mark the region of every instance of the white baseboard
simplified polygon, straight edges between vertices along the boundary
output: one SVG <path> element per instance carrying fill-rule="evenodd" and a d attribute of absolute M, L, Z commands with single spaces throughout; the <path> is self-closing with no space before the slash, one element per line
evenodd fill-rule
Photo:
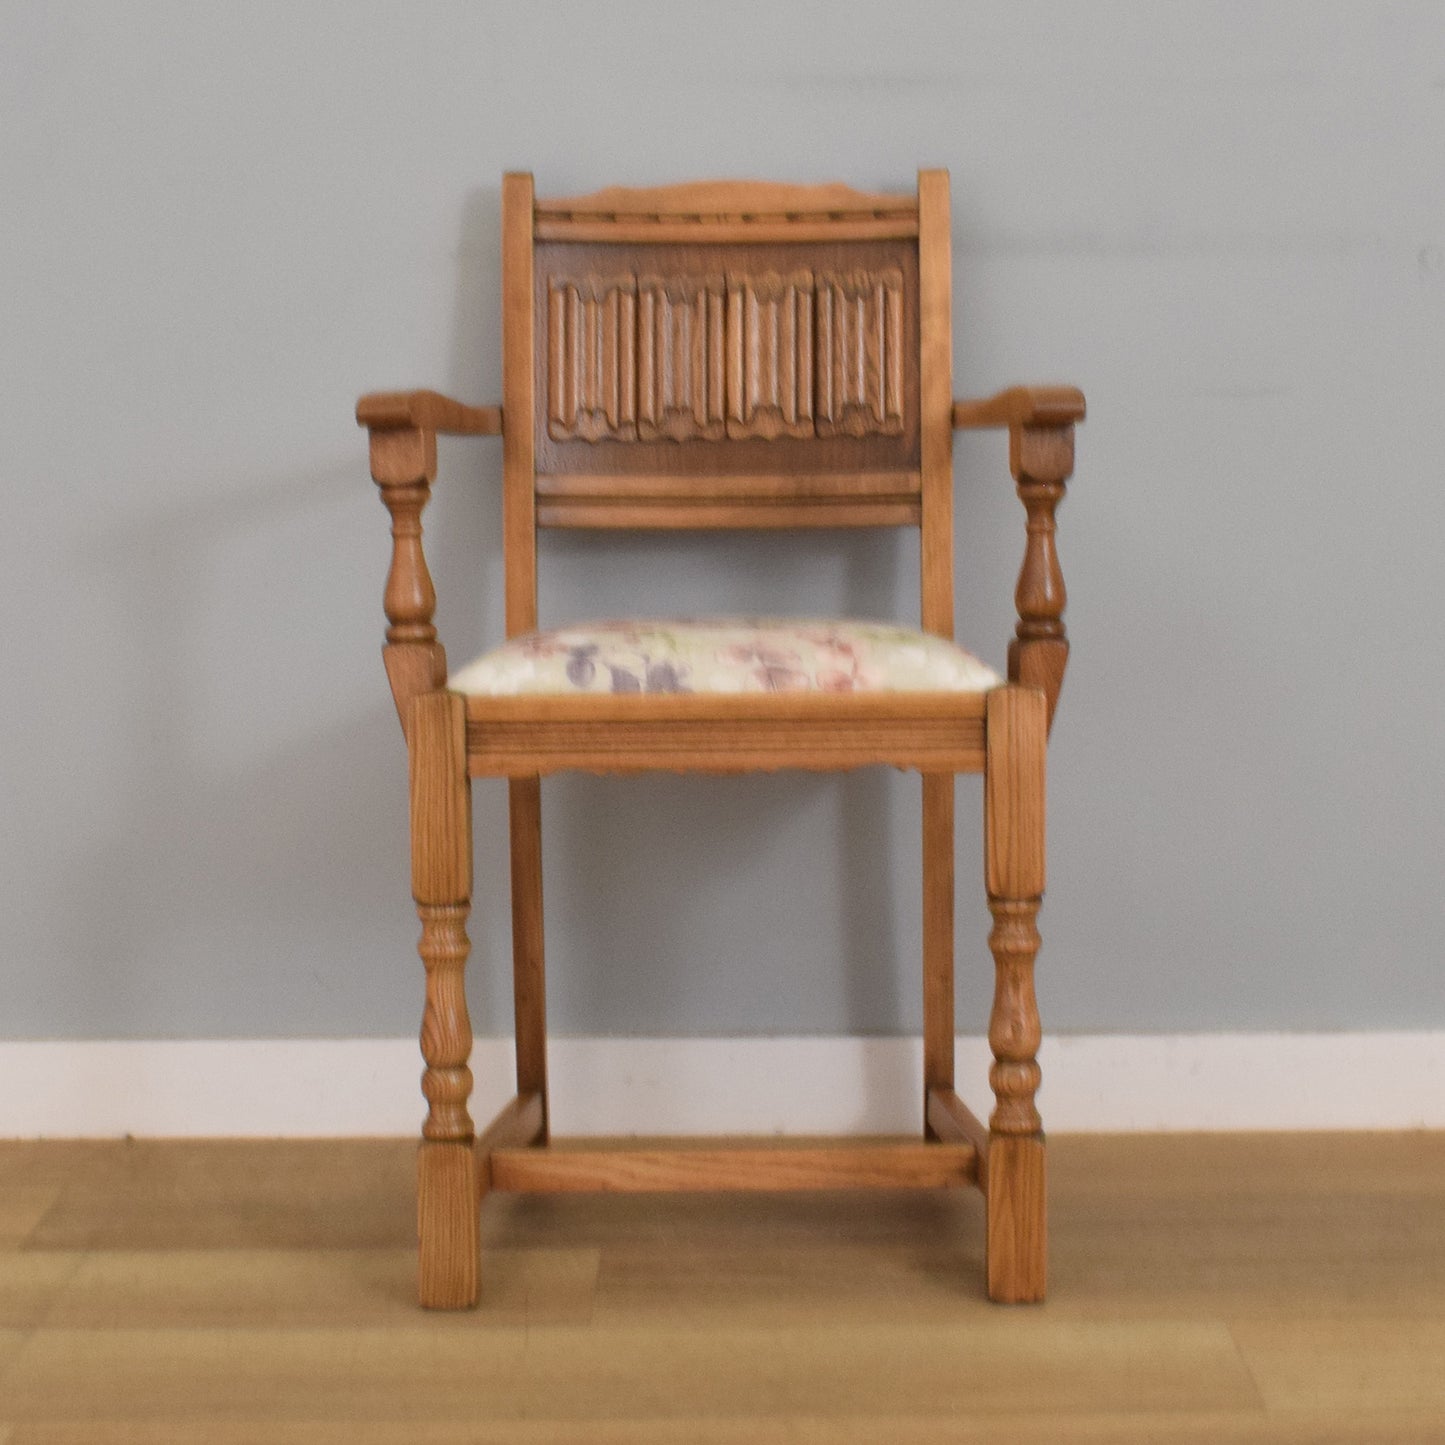
<path fill-rule="evenodd" d="M 425 1111 L 418 1090 L 420 1061 L 414 1040 L 0 1042 L 0 1137 L 229 1136 L 299 1137 L 412 1134 Z M 1445 1128 L 1445 1031 L 1411 1033 L 1053 1036 L 1040 1050 L 1045 1082 L 1039 1100 L 1047 1128 L 1058 1132 Z M 549 1049 L 553 1122 L 560 1134 L 886 1133 L 914 1131 L 920 1124 L 921 1047 L 916 1040 L 895 1038 L 637 1039 L 557 1038 Z M 474 1051 L 474 1116 L 483 1124 L 511 1093 L 511 1041 L 483 1038 Z M 978 1114 L 988 1112 L 987 1048 L 981 1039 L 965 1038 L 958 1046 L 959 1092 Z"/>

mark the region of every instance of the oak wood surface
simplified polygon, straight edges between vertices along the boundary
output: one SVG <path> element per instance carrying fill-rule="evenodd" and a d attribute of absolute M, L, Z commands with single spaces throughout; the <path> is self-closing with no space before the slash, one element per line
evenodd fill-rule
<path fill-rule="evenodd" d="M 371 393 L 361 398 L 355 408 L 358 423 L 375 431 L 406 429 L 458 435 L 500 435 L 502 431 L 502 408 L 495 406 L 470 406 L 430 390 L 417 390 L 406 392 Z"/>
<path fill-rule="evenodd" d="M 995 988 L 988 1037 L 994 1058 L 989 1077 L 997 1101 L 989 1120 L 990 1142 L 986 1172 L 987 1287 L 990 1299 L 1006 1303 L 1038 1302 L 1045 1296 L 1047 1273 L 1046 1161 L 1042 1125 L 1035 1098 L 1041 1078 L 1037 1057 L 1042 1032 L 1032 974 L 1040 939 L 1035 923 L 1044 887 L 1044 810 L 1047 704 L 1041 692 L 1012 685 L 994 690 L 988 697 L 988 755 L 985 773 L 985 876 L 993 927 L 988 941 L 995 960 Z"/>
<path fill-rule="evenodd" d="M 1032 981 L 1043 870 L 1043 752 L 1067 657 L 1054 516 L 1071 468 L 1083 397 L 1071 387 L 1014 388 L 977 402 L 952 398 L 952 261 L 948 174 L 925 169 L 911 198 L 827 187 L 719 181 L 537 201 L 530 174 L 508 173 L 502 184 L 503 406 L 470 407 L 431 391 L 372 393 L 357 405 L 393 531 L 385 663 L 411 755 L 413 874 L 428 982 L 422 1032 L 428 1112 L 418 1164 L 422 1302 L 444 1308 L 470 1304 L 479 1288 L 473 1199 L 478 1188 L 712 1188 L 970 1180 L 987 1187 L 986 1278 L 993 1299 L 1040 1299 L 1044 1280 L 1043 1136 L 1035 1102 L 1039 1022 Z M 913 768 L 925 774 L 923 864 L 924 1140 L 872 1156 L 832 1151 L 553 1152 L 548 1140 L 540 779 L 551 772 L 830 770 L 874 765 Z M 502 434 L 506 635 L 536 628 L 538 526 L 612 530 L 919 526 L 920 616 L 925 631 L 953 637 L 953 429 L 1003 425 L 1027 525 L 1007 686 L 988 695 L 896 694 L 839 698 L 460 698 L 449 694 L 420 522 L 436 472 L 437 433 Z M 508 777 L 518 1095 L 475 1146 L 468 1105 L 470 1029 L 463 981 L 472 858 L 469 777 Z M 953 774 L 985 771 L 986 870 L 996 981 L 990 1028 L 996 1101 L 988 1134 L 953 1092 Z"/>
<path fill-rule="evenodd" d="M 504 176 L 502 188 L 503 439 L 503 535 L 506 630 L 508 638 L 535 629 L 537 620 L 537 574 L 535 520 L 535 405 L 533 355 L 533 230 L 534 186 L 530 174 L 510 173 Z"/>
<path fill-rule="evenodd" d="M 946 1141 L 968 1143 L 975 1149 L 977 1180 L 986 1190 L 988 1159 L 990 1143 L 989 1128 L 962 1101 L 950 1086 L 928 1087 L 926 1098 L 926 1117 L 932 1137 Z"/>
<path fill-rule="evenodd" d="M 472 1121 L 467 1107 L 473 1080 L 468 1064 L 472 1039 L 463 978 L 470 945 L 466 930 L 472 881 L 471 793 L 466 766 L 464 706 L 459 696 L 434 691 L 413 700 L 408 731 L 412 829 L 412 883 L 423 932 L 418 947 L 427 973 L 420 1046 L 426 1065 L 421 1087 L 429 1105 L 417 1161 L 418 1239 L 418 1296 L 427 1308 L 456 1309 L 474 1304 L 479 1286 L 479 1240 L 475 1207 L 477 1184 Z"/>
<path fill-rule="evenodd" d="M 540 240 L 645 242 L 649 241 L 702 245 L 802 241 L 909 238 L 918 234 L 918 206 L 912 196 L 863 193 L 842 185 L 801 186 L 753 181 L 721 181 L 639 189 L 615 187 L 575 198 L 549 198 L 537 206 L 536 231 Z"/>
<path fill-rule="evenodd" d="M 827 770 L 884 765 L 954 772 L 979 771 L 984 763 L 983 694 L 911 694 L 831 695 L 810 694 L 699 695 L 468 697 L 468 765 L 473 776 L 526 776 L 579 768 L 599 773 L 643 768 L 722 773 L 778 769 Z"/>
<path fill-rule="evenodd" d="M 952 418 L 952 275 L 949 182 L 947 171 L 932 170 L 919 173 L 920 432 L 923 510 L 920 520 L 921 618 L 924 630 L 949 638 L 954 636 Z"/>
<path fill-rule="evenodd" d="M 917 500 L 856 502 L 819 499 L 804 501 L 732 502 L 640 502 L 631 500 L 570 502 L 542 501 L 537 507 L 537 524 L 551 528 L 580 528 L 592 530 L 748 530 L 833 528 L 898 527 L 919 525 L 921 513 Z"/>
<path fill-rule="evenodd" d="M 478 1297 L 480 1261 L 479 1220 L 475 1205 L 478 1192 L 477 1161 L 470 1142 L 425 1138 L 418 1148 L 417 1167 L 418 1237 L 419 1241 L 417 1290 L 419 1302 L 428 1309 L 453 1310 L 471 1307 Z"/>
<path fill-rule="evenodd" d="M 551 501 L 592 499 L 732 500 L 796 501 L 831 497 L 899 500 L 917 498 L 921 485 L 918 472 L 897 471 L 893 472 L 787 473 L 772 475 L 647 474 L 628 478 L 624 492 L 615 474 L 542 474 L 537 479 L 537 496 Z"/>
<path fill-rule="evenodd" d="M 522 1147 L 546 1142 L 546 1116 L 544 1095 L 538 1091 L 522 1091 L 505 1105 L 491 1122 L 476 1136 L 475 1151 L 477 1159 L 477 1184 L 480 1194 L 492 1188 L 491 1157 L 497 1149 Z"/>
<path fill-rule="evenodd" d="M 537 204 L 539 219 L 582 214 L 700 216 L 723 214 L 770 216 L 784 219 L 798 214 L 835 216 L 859 213 L 917 214 L 917 199 L 905 193 L 865 192 L 840 183 L 804 184 L 754 180 L 703 180 L 651 187 L 608 187 L 575 197 L 548 197 Z"/>
<path fill-rule="evenodd" d="M 600 1442 L 847 1445 L 1074 1441 L 1177 1445 L 1401 1445 L 1445 1440 L 1445 1134 L 1053 1137 L 1052 1301 L 1039 1311 L 1001 1313 L 985 1304 L 978 1282 L 980 1200 L 973 1192 L 490 1196 L 481 1214 L 486 1270 L 478 1312 L 459 1317 L 414 1310 L 410 1141 L 95 1141 L 0 1143 L 0 1203 L 28 1191 L 27 1214 L 0 1244 L 0 1437 L 10 1445 L 171 1445 L 178 1443 L 338 1445 Z"/>
<path fill-rule="evenodd" d="M 1010 680 L 1041 689 L 1047 700 L 1050 722 L 1057 704 L 1069 650 L 1063 618 L 1067 594 L 1055 546 L 1055 511 L 1064 494 L 1065 483 L 1073 469 L 1074 448 L 1072 427 L 1030 426 L 1014 427 L 1010 434 L 1010 463 L 1027 516 L 1027 544 L 1015 594 L 1019 620 L 1009 648 L 1008 665 Z"/>
<path fill-rule="evenodd" d="M 799 1190 L 838 1188 L 940 1188 L 972 1182 L 976 1177 L 975 1153 L 971 1144 L 915 1143 L 803 1145 L 778 1142 L 719 1148 L 694 1143 L 684 1147 L 650 1147 L 604 1148 L 587 1145 L 536 1150 L 500 1149 L 491 1154 L 492 1188 L 542 1192 L 607 1192 Z"/>
<path fill-rule="evenodd" d="M 937 1137 L 929 1118 L 928 1101 L 933 1089 L 952 1089 L 954 1083 L 955 1015 L 954 970 L 954 864 L 955 786 L 953 773 L 926 773 L 922 779 L 923 1036 L 924 1058 L 923 1080 L 924 1124 L 929 1137 Z"/>
<path fill-rule="evenodd" d="M 511 916 L 513 937 L 513 991 L 517 1087 L 520 1095 L 535 1095 L 541 1111 L 540 1135 L 545 1139 L 547 1127 L 546 1017 L 540 775 L 513 777 L 509 783 L 509 813 Z"/>
<path fill-rule="evenodd" d="M 765 217 L 751 220 L 738 216 L 721 216 L 703 220 L 632 217 L 605 218 L 581 216 L 571 219 L 540 217 L 535 225 L 538 239 L 547 241 L 740 245 L 803 241 L 845 241 L 905 239 L 917 235 L 917 220 L 910 216 L 863 217 L 838 219 L 822 216 L 777 220 Z"/>
<path fill-rule="evenodd" d="M 788 244 L 741 246 L 539 244 L 532 254 L 535 465 L 539 478 L 554 473 L 613 476 L 620 494 L 627 495 L 633 479 L 652 475 L 705 477 L 713 491 L 726 488 L 725 478 L 918 470 L 919 255 L 915 242 L 806 243 L 795 238 Z"/>
<path fill-rule="evenodd" d="M 1084 394 L 1072 386 L 1016 386 L 986 398 L 954 400 L 952 411 L 952 424 L 955 429 L 1034 426 L 1041 427 L 1064 427 L 1083 420 L 1086 410 Z"/>

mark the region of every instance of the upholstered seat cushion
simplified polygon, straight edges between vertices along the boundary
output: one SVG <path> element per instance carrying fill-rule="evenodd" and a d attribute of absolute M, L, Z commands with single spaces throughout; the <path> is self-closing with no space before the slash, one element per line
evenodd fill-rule
<path fill-rule="evenodd" d="M 994 671 L 954 643 L 917 630 L 878 621 L 738 619 L 595 621 L 519 636 L 492 650 L 452 675 L 449 686 L 464 694 L 489 696 L 586 693 L 699 693 L 927 691 L 980 693 L 1002 681 Z"/>

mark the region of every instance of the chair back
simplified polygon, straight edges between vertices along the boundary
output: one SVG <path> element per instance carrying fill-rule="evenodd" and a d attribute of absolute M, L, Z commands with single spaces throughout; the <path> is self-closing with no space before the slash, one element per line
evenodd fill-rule
<path fill-rule="evenodd" d="M 951 270 L 947 173 L 923 171 L 916 195 L 865 194 L 848 188 L 732 182 L 604 191 L 578 198 L 537 201 L 530 175 L 509 174 L 503 184 L 505 542 L 508 635 L 536 627 L 536 528 L 677 529 L 918 526 L 922 534 L 921 615 L 925 630 L 952 636 Z"/>

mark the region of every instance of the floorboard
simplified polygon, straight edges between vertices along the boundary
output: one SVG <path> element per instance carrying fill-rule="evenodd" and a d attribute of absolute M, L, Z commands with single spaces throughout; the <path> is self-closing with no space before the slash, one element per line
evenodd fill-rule
<path fill-rule="evenodd" d="M 153 1442 L 466 1445 L 700 1441 L 700 1445 L 854 1445 L 974 1442 L 1445 1442 L 1445 1134 L 1061 1137 L 1051 1141 L 1052 1292 L 1043 1308 L 996 1308 L 981 1298 L 982 1209 L 974 1191 L 752 1195 L 490 1196 L 483 1207 L 484 1300 L 474 1313 L 430 1315 L 413 1307 L 413 1147 L 408 1141 L 0 1143 L 0 1445 L 149 1445 Z"/>

